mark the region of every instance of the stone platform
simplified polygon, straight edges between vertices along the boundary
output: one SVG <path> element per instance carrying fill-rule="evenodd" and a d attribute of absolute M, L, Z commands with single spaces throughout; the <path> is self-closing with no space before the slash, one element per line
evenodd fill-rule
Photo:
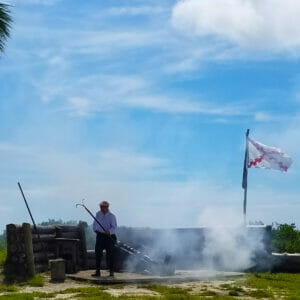
<path fill-rule="evenodd" d="M 119 273 L 115 273 L 114 278 L 110 278 L 107 271 L 101 271 L 102 277 L 95 278 L 90 275 L 94 272 L 91 269 L 86 271 L 81 271 L 75 274 L 68 274 L 66 277 L 78 281 L 87 282 L 95 284 L 136 284 L 159 283 L 175 283 L 196 281 L 209 280 L 220 280 L 228 278 L 233 277 L 244 275 L 244 273 L 236 272 L 227 272 L 207 270 L 177 270 L 173 276 L 162 276 L 146 275 L 134 273 L 125 272 Z"/>

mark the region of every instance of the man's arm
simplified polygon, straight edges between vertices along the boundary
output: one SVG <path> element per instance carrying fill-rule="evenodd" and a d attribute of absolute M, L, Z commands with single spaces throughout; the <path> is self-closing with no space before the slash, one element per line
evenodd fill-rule
<path fill-rule="evenodd" d="M 94 220 L 93 223 L 93 231 L 96 232 L 97 232 L 98 227 L 97 229 L 98 225 L 99 226 L 97 222 Z M 96 214 L 96 218 L 98 221 L 98 211 Z"/>
<path fill-rule="evenodd" d="M 117 223 L 116 218 L 113 214 L 111 220 L 110 228 L 109 230 L 110 234 L 114 234 L 116 233 L 117 225 Z"/>

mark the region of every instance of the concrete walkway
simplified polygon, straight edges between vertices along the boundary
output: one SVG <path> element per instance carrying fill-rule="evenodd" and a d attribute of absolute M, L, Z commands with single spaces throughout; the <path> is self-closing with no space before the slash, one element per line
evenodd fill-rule
<path fill-rule="evenodd" d="M 96 284 L 135 284 L 158 283 L 176 283 L 208 280 L 225 279 L 230 277 L 234 277 L 244 275 L 244 273 L 234 272 L 227 272 L 207 270 L 177 270 L 173 276 L 163 276 L 145 275 L 134 273 L 125 272 L 119 273 L 115 273 L 115 277 L 113 278 L 108 277 L 108 271 L 101 271 L 102 277 L 95 278 L 91 276 L 94 270 L 87 270 L 85 271 L 81 271 L 75 274 L 67 274 L 67 278 L 73 279 L 74 280 Z"/>

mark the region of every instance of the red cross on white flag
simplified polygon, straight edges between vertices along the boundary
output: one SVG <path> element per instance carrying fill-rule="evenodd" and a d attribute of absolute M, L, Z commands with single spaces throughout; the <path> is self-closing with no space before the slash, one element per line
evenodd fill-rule
<path fill-rule="evenodd" d="M 248 168 L 254 167 L 259 168 L 273 169 L 281 171 L 286 172 L 292 163 L 292 159 L 278 148 L 267 146 L 261 143 L 248 138 L 248 150 L 249 155 Z"/>

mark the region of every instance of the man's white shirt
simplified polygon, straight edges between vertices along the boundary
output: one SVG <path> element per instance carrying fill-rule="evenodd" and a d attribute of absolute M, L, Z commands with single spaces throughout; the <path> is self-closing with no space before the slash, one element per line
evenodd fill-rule
<path fill-rule="evenodd" d="M 104 214 L 100 211 L 98 211 L 96 215 L 96 218 L 103 227 L 111 233 L 109 234 L 115 234 L 116 232 L 117 227 L 117 223 L 115 215 L 109 211 L 105 214 Z M 99 232 L 104 232 L 103 230 L 98 223 L 94 220 L 93 225 L 93 230 Z"/>

